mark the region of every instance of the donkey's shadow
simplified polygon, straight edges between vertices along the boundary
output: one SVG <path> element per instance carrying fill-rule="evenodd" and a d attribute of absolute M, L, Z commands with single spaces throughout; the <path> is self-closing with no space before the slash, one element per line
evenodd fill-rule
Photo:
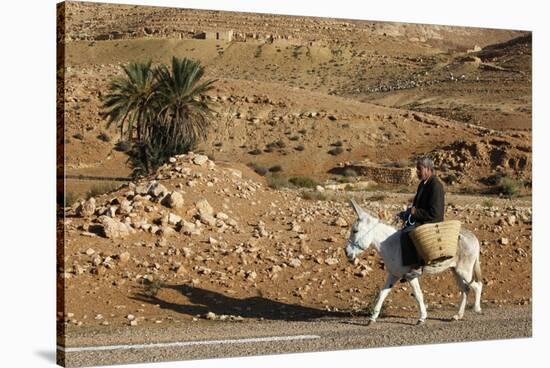
<path fill-rule="evenodd" d="M 288 304 L 258 296 L 244 298 L 242 299 L 232 297 L 213 291 L 187 285 L 163 285 L 162 288 L 176 290 L 188 298 L 190 304 L 182 304 L 170 302 L 161 299 L 156 295 L 149 295 L 144 293 L 140 293 L 130 299 L 157 305 L 161 308 L 192 316 L 203 315 L 209 312 L 213 312 L 217 315 L 229 315 L 240 316 L 244 318 L 251 318 L 271 320 L 302 321 L 317 319 L 325 317 L 351 317 L 349 312 L 339 312 L 322 310 L 293 304 Z"/>

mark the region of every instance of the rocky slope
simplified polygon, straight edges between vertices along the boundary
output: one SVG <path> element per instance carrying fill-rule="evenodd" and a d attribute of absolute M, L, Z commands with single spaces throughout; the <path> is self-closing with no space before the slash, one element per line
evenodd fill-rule
<path fill-rule="evenodd" d="M 175 157 L 154 175 L 122 187 L 116 191 L 80 202 L 65 210 L 65 245 L 59 248 L 60 287 L 64 287 L 65 307 L 59 316 L 59 322 L 78 327 L 164 323 L 205 318 L 235 321 L 261 316 L 276 319 L 317 317 L 340 310 L 347 312 L 365 310 L 385 277 L 380 257 L 371 251 L 354 264 L 347 262 L 343 249 L 354 215 L 343 193 L 334 193 L 331 201 L 305 200 L 299 190 L 278 191 L 267 187 L 261 178 L 247 168 L 218 165 L 202 155 L 189 154 Z M 448 199 L 447 218 L 459 219 L 477 234 L 482 244 L 481 259 L 485 286 L 482 303 L 496 305 L 531 303 L 531 203 L 500 200 L 479 204 L 479 199 L 451 195 Z M 447 309 L 457 302 L 458 294 L 451 275 L 447 273 L 426 278 L 422 281 L 429 308 Z M 360 193 L 355 196 L 365 207 L 387 221 L 409 201 L 411 195 Z M 413 310 L 415 306 L 407 285 L 397 285 L 390 299 L 395 300 L 391 308 Z"/>

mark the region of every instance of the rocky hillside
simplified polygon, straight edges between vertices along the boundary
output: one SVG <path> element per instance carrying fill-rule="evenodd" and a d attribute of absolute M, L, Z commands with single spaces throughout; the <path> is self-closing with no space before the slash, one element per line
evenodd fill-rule
<path fill-rule="evenodd" d="M 191 153 L 173 158 L 153 175 L 120 187 L 116 191 L 78 202 L 60 218 L 60 228 L 65 227 L 65 245 L 58 247 L 60 287 L 64 288 L 65 308 L 59 315 L 59 322 L 71 329 L 100 327 L 104 325 L 131 325 L 153 323 L 176 323 L 189 320 L 212 319 L 227 321 L 253 321 L 257 318 L 300 319 L 364 310 L 386 277 L 378 254 L 370 252 L 353 265 L 348 262 L 343 250 L 354 215 L 343 193 L 323 191 L 326 200 L 309 200 L 301 191 L 290 189 L 279 191 L 267 187 L 262 178 L 246 167 L 213 162 L 205 156 Z M 477 234 L 482 244 L 481 261 L 485 286 L 483 300 L 484 305 L 526 304 L 531 302 L 530 278 L 531 274 L 531 202 L 496 199 L 479 203 L 478 199 L 448 196 L 447 218 L 460 220 Z M 459 298 L 450 273 L 429 277 L 423 282 L 426 301 L 431 309 L 450 309 Z M 387 221 L 410 200 L 410 195 L 361 192 L 354 196 L 364 207 Z M 413 311 L 416 307 L 407 286 L 397 286 L 390 298 L 395 301 L 387 308 Z"/>
<path fill-rule="evenodd" d="M 218 79 L 215 90 L 208 96 L 216 111 L 209 137 L 198 149 L 217 161 L 249 163 L 266 168 L 281 167 L 284 175 L 309 176 L 321 182 L 341 180 L 332 170 L 348 162 L 365 160 L 376 165 L 403 164 L 420 154 L 431 153 L 437 156 L 441 174 L 448 179 L 449 191 L 492 191 L 494 178 L 505 176 L 530 184 L 531 170 L 531 35 L 527 32 L 424 25 L 283 16 L 104 4 L 67 2 L 64 44 L 64 90 L 59 90 L 59 100 L 63 101 L 64 133 L 63 150 L 66 156 L 67 175 L 118 177 L 131 174 L 125 154 L 117 150 L 118 133 L 115 126 L 108 129 L 100 115 L 101 99 L 112 78 L 122 73 L 120 66 L 130 61 L 152 60 L 154 64 L 168 62 L 172 56 L 193 58 L 206 65 L 207 77 Z M 79 195 L 88 192 L 93 184 L 70 179 L 66 189 Z M 232 41 L 224 36 L 229 29 L 234 31 Z M 221 32 L 220 39 L 213 38 L 213 32 Z M 203 32 L 206 39 L 194 38 Z"/>
<path fill-rule="evenodd" d="M 341 176 L 330 173 L 345 162 L 366 160 L 374 164 L 407 162 L 419 154 L 434 153 L 442 176 L 458 178 L 447 182 L 450 190 L 458 190 L 463 187 L 482 188 L 493 186 L 486 179 L 497 174 L 530 181 L 531 171 L 530 133 L 499 131 L 426 114 L 363 103 L 341 97 L 297 89 L 280 89 L 278 84 L 226 79 L 219 81 L 208 97 L 216 112 L 208 140 L 198 147 L 215 160 L 252 164 L 268 169 L 280 165 L 283 175 L 308 176 L 322 182 L 338 180 Z M 127 156 L 114 148 L 119 136 L 114 127 L 108 130 L 99 114 L 101 107 L 100 96 L 111 77 L 121 72 L 114 67 L 67 68 L 66 94 L 71 97 L 65 101 L 65 149 L 67 174 L 74 175 L 121 176 L 130 175 L 131 169 L 126 165 Z M 80 190 L 79 183 L 71 181 L 67 191 L 82 193 L 89 189 Z"/>
<path fill-rule="evenodd" d="M 375 39 L 393 38 L 406 40 L 412 43 L 419 43 L 446 48 L 467 49 L 505 41 L 519 34 L 520 31 L 487 29 L 438 25 L 425 25 L 389 22 L 376 22 L 365 20 L 354 20 L 247 13 L 160 7 L 104 4 L 68 1 L 66 7 L 65 16 L 68 21 L 65 30 L 65 41 L 85 40 L 90 41 L 132 39 L 145 37 L 175 39 L 188 39 L 196 37 L 199 32 L 221 32 L 233 30 L 235 39 L 243 42 L 256 40 L 272 42 L 278 40 L 285 40 L 304 45 L 313 43 L 353 45 L 367 37 Z"/>

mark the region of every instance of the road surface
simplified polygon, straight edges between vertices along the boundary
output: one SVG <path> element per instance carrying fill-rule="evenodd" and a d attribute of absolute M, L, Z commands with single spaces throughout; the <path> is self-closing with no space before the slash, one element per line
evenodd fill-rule
<path fill-rule="evenodd" d="M 237 322 L 201 321 L 173 326 L 139 326 L 120 328 L 77 330 L 71 332 L 65 346 L 58 346 L 58 359 L 64 357 L 67 367 L 214 358 L 272 354 L 337 350 L 389 346 L 394 346 L 532 337 L 531 305 L 485 309 L 483 315 L 476 315 L 470 310 L 466 310 L 465 319 L 457 322 L 448 320 L 454 311 L 432 311 L 424 325 L 415 326 L 416 319 L 412 314 L 407 317 L 394 315 L 381 318 L 374 324 L 367 327 L 368 317 L 317 319 L 305 321 L 253 321 Z"/>

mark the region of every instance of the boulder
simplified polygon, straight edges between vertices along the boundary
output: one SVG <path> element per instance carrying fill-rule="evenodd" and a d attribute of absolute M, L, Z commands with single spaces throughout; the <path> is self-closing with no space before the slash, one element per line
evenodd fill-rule
<path fill-rule="evenodd" d="M 125 215 L 131 213 L 132 209 L 133 209 L 132 204 L 131 202 L 125 199 L 123 199 L 118 209 L 118 212 Z"/>
<path fill-rule="evenodd" d="M 222 220 L 228 220 L 229 218 L 227 214 L 226 216 L 226 214 L 222 212 L 218 212 L 216 215 L 216 218 Z"/>
<path fill-rule="evenodd" d="M 176 230 L 168 226 L 163 226 L 160 228 L 161 234 L 167 236 L 171 236 L 176 234 Z"/>
<path fill-rule="evenodd" d="M 183 207 L 184 203 L 184 200 L 182 195 L 178 192 L 172 192 L 167 195 L 163 201 L 163 205 L 164 204 L 171 208 L 179 208 Z"/>
<path fill-rule="evenodd" d="M 77 216 L 84 217 L 88 217 L 92 216 L 95 212 L 96 208 L 96 202 L 94 198 L 93 197 L 81 203 L 81 204 L 78 208 L 77 206 L 76 212 Z"/>
<path fill-rule="evenodd" d="M 200 215 L 208 215 L 213 216 L 214 212 L 213 208 L 211 206 L 206 199 L 202 199 L 197 202 L 196 202 L 195 206 L 198 211 Z"/>
<path fill-rule="evenodd" d="M 288 262 L 290 266 L 296 268 L 296 267 L 300 267 L 301 265 L 301 261 L 297 258 L 293 258 L 295 259 L 292 259 Z"/>
<path fill-rule="evenodd" d="M 181 224 L 182 226 L 181 231 L 187 234 L 191 234 L 195 229 L 196 228 L 194 224 L 183 220 Z"/>
<path fill-rule="evenodd" d="M 242 172 L 239 170 L 231 168 L 227 168 L 226 171 L 227 171 L 232 175 L 238 178 L 242 178 Z"/>
<path fill-rule="evenodd" d="M 193 163 L 197 165 L 201 166 L 205 165 L 208 161 L 209 160 L 207 156 L 203 155 L 198 155 L 197 153 L 193 159 Z"/>
<path fill-rule="evenodd" d="M 345 219 L 341 218 L 343 217 L 339 217 L 333 221 L 332 224 L 334 226 L 347 227 L 348 225 L 348 224 Z"/>
<path fill-rule="evenodd" d="M 216 219 L 214 217 L 214 211 L 206 199 L 202 199 L 196 203 L 196 208 L 198 212 L 200 220 L 204 223 L 209 225 L 214 227 L 216 223 Z"/>
<path fill-rule="evenodd" d="M 176 225 L 183 220 L 182 219 L 180 216 L 179 216 L 175 214 L 171 213 L 169 213 L 167 217 L 167 223 L 172 225 Z"/>
<path fill-rule="evenodd" d="M 130 226 L 107 216 L 101 216 L 99 219 L 103 229 L 103 235 L 108 238 L 113 239 L 121 237 L 125 237 L 129 235 L 132 230 Z"/>
<path fill-rule="evenodd" d="M 119 264 L 123 265 L 127 263 L 130 259 L 130 253 L 128 252 L 124 252 L 120 254 L 118 258 L 119 258 Z"/>
<path fill-rule="evenodd" d="M 164 194 L 168 193 L 168 191 L 166 187 L 165 187 L 161 184 L 155 181 L 152 181 L 149 186 L 147 193 L 152 196 L 155 197 L 159 197 Z"/>
<path fill-rule="evenodd" d="M 135 193 L 139 195 L 147 195 L 148 193 L 149 185 L 145 183 L 143 183 L 135 187 Z M 134 200 L 136 200 L 135 197 Z"/>

